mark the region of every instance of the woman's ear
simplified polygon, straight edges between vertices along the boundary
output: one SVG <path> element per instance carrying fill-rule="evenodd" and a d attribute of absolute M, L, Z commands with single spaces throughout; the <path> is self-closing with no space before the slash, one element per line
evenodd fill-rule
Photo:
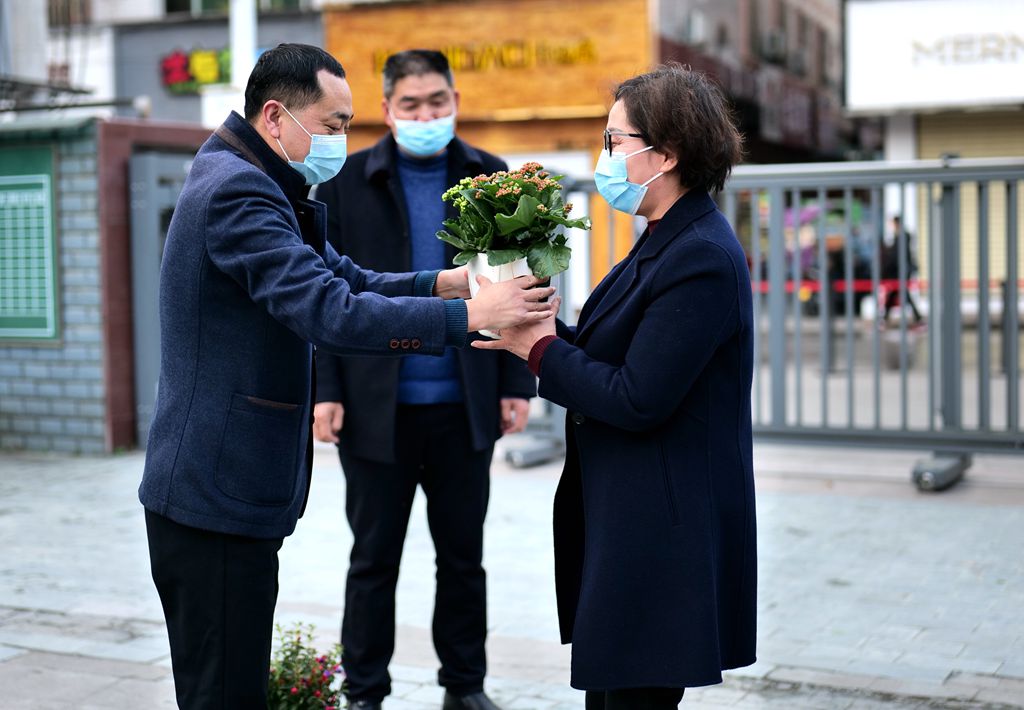
<path fill-rule="evenodd" d="M 668 173 L 674 170 L 678 164 L 678 160 L 672 152 L 666 151 L 663 154 L 664 161 L 659 172 Z"/>

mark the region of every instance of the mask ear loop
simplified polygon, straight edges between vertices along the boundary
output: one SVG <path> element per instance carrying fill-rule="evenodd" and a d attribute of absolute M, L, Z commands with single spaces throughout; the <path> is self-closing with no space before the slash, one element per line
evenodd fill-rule
<path fill-rule="evenodd" d="M 642 182 L 641 187 L 645 187 L 658 178 L 665 174 L 664 172 L 658 171 L 655 175 L 643 183 Z"/>
<path fill-rule="evenodd" d="M 620 159 L 625 160 L 638 154 L 645 152 L 649 150 L 653 150 L 653 146 L 646 146 L 646 147 L 625 155 Z M 617 155 L 613 153 L 611 155 L 613 158 Z"/>
<path fill-rule="evenodd" d="M 311 147 L 312 148 L 313 135 L 307 130 L 297 121 L 284 104 L 279 102 L 280 106 L 291 119 L 295 123 L 310 137 Z M 287 161 L 292 162 L 290 157 L 278 138 L 277 141 L 282 151 L 285 155 Z"/>

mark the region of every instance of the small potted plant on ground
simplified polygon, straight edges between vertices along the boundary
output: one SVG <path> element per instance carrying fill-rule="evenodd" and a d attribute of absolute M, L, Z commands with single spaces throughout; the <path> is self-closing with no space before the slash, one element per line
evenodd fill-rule
<path fill-rule="evenodd" d="M 297 624 L 288 632 L 277 626 L 279 645 L 272 658 L 268 691 L 268 710 L 341 710 L 340 683 L 343 674 L 340 661 L 341 655 L 340 645 L 336 644 L 330 653 L 318 654 L 312 644 L 313 626 Z"/>
<path fill-rule="evenodd" d="M 563 202 L 561 180 L 563 176 L 551 176 L 539 163 L 531 162 L 514 171 L 499 171 L 493 174 L 463 179 L 444 193 L 443 200 L 452 202 L 458 209 L 458 218 L 443 221 L 445 229 L 437 232 L 437 237 L 459 250 L 454 259 L 456 265 L 468 264 L 471 295 L 477 292 L 476 275 L 483 274 L 494 282 L 532 274 L 543 280 L 569 268 L 570 253 L 563 227 L 590 229 L 589 218 L 569 219 L 573 204 Z"/>

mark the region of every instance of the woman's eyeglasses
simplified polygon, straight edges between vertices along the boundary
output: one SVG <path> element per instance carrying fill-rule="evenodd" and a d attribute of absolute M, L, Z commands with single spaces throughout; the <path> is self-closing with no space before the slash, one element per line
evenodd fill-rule
<path fill-rule="evenodd" d="M 605 129 L 603 134 L 604 144 L 604 148 L 611 157 L 612 153 L 612 145 L 611 140 L 612 136 L 644 138 L 643 134 L 637 133 L 630 133 Z"/>

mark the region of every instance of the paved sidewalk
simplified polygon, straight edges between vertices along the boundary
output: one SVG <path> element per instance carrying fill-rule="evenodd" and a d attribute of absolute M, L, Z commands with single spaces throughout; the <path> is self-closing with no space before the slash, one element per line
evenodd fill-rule
<path fill-rule="evenodd" d="M 914 456 L 902 453 L 757 446 L 760 570 L 759 663 L 730 673 L 722 686 L 688 691 L 682 707 L 866 709 L 873 708 L 1024 708 L 1024 457 L 978 457 L 966 481 L 944 494 L 920 494 L 908 482 Z M 159 603 L 149 577 L 143 518 L 135 494 L 143 459 L 140 453 L 88 458 L 0 453 L 0 707 L 12 710 L 174 708 L 166 639 Z M 583 694 L 568 687 L 569 649 L 558 644 L 553 595 L 550 514 L 558 464 L 513 471 L 499 461 L 495 466 L 486 542 L 490 620 L 488 692 L 508 710 L 581 710 Z M 282 551 L 279 623 L 314 623 L 324 649 L 336 640 L 350 537 L 343 518 L 344 486 L 332 448 L 318 448 L 311 505 Z M 386 710 L 421 710 L 441 706 L 429 628 L 433 591 L 433 553 L 420 496 L 409 532 L 398 595 L 398 645 L 393 670 L 394 694 L 385 704 Z"/>

